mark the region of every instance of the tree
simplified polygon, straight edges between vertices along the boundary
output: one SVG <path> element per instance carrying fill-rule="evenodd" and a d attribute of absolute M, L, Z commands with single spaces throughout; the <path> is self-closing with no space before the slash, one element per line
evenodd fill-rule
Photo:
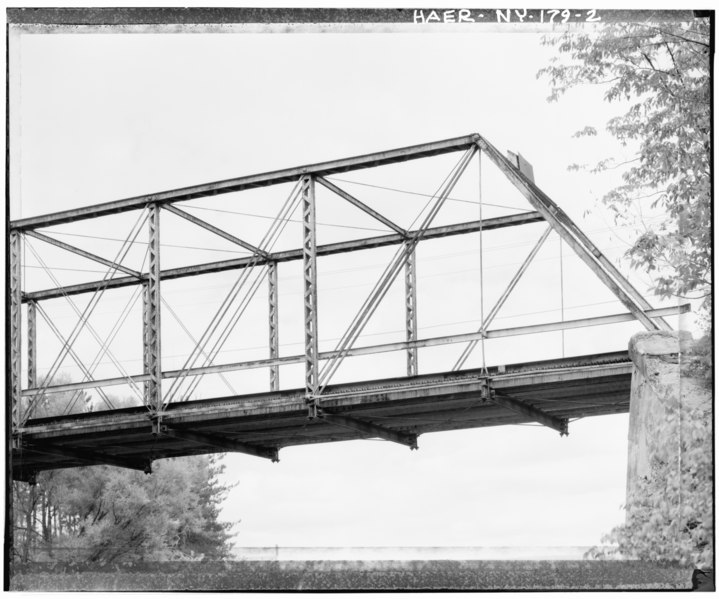
<path fill-rule="evenodd" d="M 557 48 L 559 55 L 536 76 L 548 78 L 551 88 L 550 101 L 556 101 L 571 88 L 587 84 L 604 86 L 604 98 L 609 102 L 625 101 L 630 103 L 629 110 L 606 123 L 607 131 L 627 147 L 636 148 L 636 155 L 623 166 L 610 157 L 587 169 L 596 173 L 623 167 L 623 183 L 603 197 L 603 201 L 614 213 L 617 221 L 626 220 L 630 204 L 652 197 L 652 206 L 663 209 L 667 218 L 657 227 L 648 227 L 635 241 L 627 253 L 633 267 L 645 269 L 655 280 L 654 292 L 662 297 L 701 298 L 707 326 L 711 300 L 711 194 L 710 163 L 711 141 L 710 24 L 708 18 L 696 18 L 688 22 L 602 24 L 598 29 L 570 30 L 560 35 L 545 35 L 543 44 Z M 579 137 L 597 134 L 596 128 L 589 126 L 575 134 Z"/>
<path fill-rule="evenodd" d="M 552 89 L 549 101 L 556 101 L 568 90 L 579 85 L 602 85 L 607 102 L 627 102 L 628 110 L 607 122 L 606 130 L 636 155 L 623 164 L 609 157 L 591 167 L 572 165 L 571 169 L 584 168 L 596 173 L 622 167 L 622 183 L 601 199 L 614 213 L 617 221 L 627 220 L 631 204 L 652 197 L 652 206 L 661 209 L 666 216 L 656 228 L 646 227 L 627 252 L 633 267 L 642 269 L 654 276 L 654 292 L 663 297 L 701 298 L 707 331 L 711 321 L 711 195 L 710 164 L 711 141 L 710 21 L 699 17 L 687 22 L 603 24 L 599 29 L 573 30 L 557 36 L 545 36 L 543 44 L 555 47 L 559 54 L 537 76 L 548 78 Z M 681 432 L 677 428 L 678 406 L 667 406 L 667 420 L 655 435 L 650 435 L 651 473 L 639 483 L 638 493 L 626 499 L 626 521 L 602 540 L 614 543 L 620 554 L 646 559 L 667 559 L 709 568 L 713 560 L 712 441 L 712 420 L 710 411 L 698 409 L 681 412 Z M 708 335 L 683 352 L 683 375 L 708 380 L 711 376 L 711 344 Z M 676 448 L 663 442 L 668 438 L 679 438 L 684 465 L 676 466 Z M 589 125 L 574 135 L 578 137 L 597 135 L 597 130 Z"/>
<path fill-rule="evenodd" d="M 205 456 L 191 457 L 156 461 L 152 475 L 108 466 L 99 466 L 40 472 L 35 486 L 15 482 L 16 528 L 16 557 L 22 561 L 57 559 L 75 562 L 105 564 L 109 563 L 185 559 L 223 559 L 229 556 L 230 524 L 219 522 L 219 505 L 227 489 L 218 483 L 217 476 L 221 468 L 216 459 Z"/>
<path fill-rule="evenodd" d="M 712 417 L 710 407 L 684 411 L 677 400 L 666 406 L 665 417 L 648 436 L 651 473 L 639 479 L 634 494 L 627 497 L 625 522 L 603 537 L 602 542 L 611 544 L 609 549 L 592 549 L 589 553 L 590 557 L 600 558 L 617 553 L 645 560 L 668 560 L 702 569 L 712 568 L 714 550 L 713 535 L 714 526 L 712 493 L 713 471 L 712 438 L 707 429 Z M 681 447 L 677 448 L 675 443 L 666 443 L 667 439 L 678 439 Z M 682 453 L 679 461 L 677 449 Z"/>
<path fill-rule="evenodd" d="M 35 486 L 16 481 L 13 486 L 15 542 L 15 558 L 23 562 L 53 559 L 86 563 L 109 563 L 175 559 L 223 559 L 229 556 L 231 524 L 219 522 L 220 504 L 229 489 L 217 481 L 223 467 L 217 457 L 193 456 L 155 461 L 152 474 L 106 466 L 96 466 L 39 472 Z M 86 411 L 92 406 L 84 392 L 51 393 L 36 403 L 33 416 L 37 418 Z M 118 408 L 134 405 L 131 399 L 110 397 L 112 404 Z M 54 384 L 69 382 L 65 377 L 54 380 Z"/>

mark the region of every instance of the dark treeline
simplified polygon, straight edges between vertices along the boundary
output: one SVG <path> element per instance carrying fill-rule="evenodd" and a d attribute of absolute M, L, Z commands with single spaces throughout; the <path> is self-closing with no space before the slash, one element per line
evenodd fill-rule
<path fill-rule="evenodd" d="M 220 559 L 227 557 L 231 548 L 231 525 L 219 521 L 220 504 L 229 489 L 217 480 L 223 469 L 220 458 L 213 456 L 194 456 L 154 461 L 152 474 L 108 466 L 94 466 L 39 472 L 35 485 L 17 481 L 13 483 L 13 517 L 14 525 L 13 560 L 19 562 L 55 561 L 92 564 L 129 563 L 138 561 Z M 34 416 L 38 417 L 92 410 L 93 404 L 85 394 L 62 393 L 47 396 L 36 408 Z M 131 405 L 127 400 L 111 398 L 115 408 Z"/>

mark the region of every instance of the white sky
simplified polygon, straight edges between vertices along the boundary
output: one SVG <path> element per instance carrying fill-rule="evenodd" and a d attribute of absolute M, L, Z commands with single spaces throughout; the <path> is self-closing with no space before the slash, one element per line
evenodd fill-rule
<path fill-rule="evenodd" d="M 587 125 L 601 126 L 619 108 L 603 104 L 600 90 L 574 91 L 558 104 L 547 104 L 548 85 L 534 77 L 552 51 L 540 46 L 537 33 L 473 31 L 469 33 L 122 34 L 26 35 L 19 36 L 14 122 L 15 181 L 12 219 L 204 182 L 479 132 L 501 150 L 520 151 L 533 165 L 537 182 L 613 260 L 622 255 L 633 232 L 612 229 L 611 216 L 594 203 L 614 181 L 567 172 L 566 165 L 622 152 L 605 135 L 591 141 L 570 139 L 573 132 Z M 223 508 L 223 518 L 237 523 L 237 546 L 508 546 L 593 545 L 622 518 L 626 470 L 627 417 L 619 414 L 573 422 L 568 439 L 540 426 L 504 427 L 422 435 L 419 452 L 378 440 L 284 448 L 279 465 L 245 455 L 227 455 L 224 482 L 236 485 Z M 474 331 L 479 323 L 478 236 L 462 236 L 439 242 L 418 253 L 420 337 Z M 331 348 L 393 252 L 380 250 L 320 259 L 320 350 Z M 553 235 L 495 323 L 500 327 L 559 319 L 559 244 Z M 545 225 L 531 225 L 485 237 L 485 314 Z M 163 296 L 197 337 L 233 279 L 227 274 L 163 284 Z M 163 268 L 226 258 L 234 247 L 163 213 Z M 564 247 L 564 298 L 567 318 L 625 311 Z M 345 173 L 337 178 L 432 194 L 459 155 L 364 173 Z M 296 264 L 280 268 L 281 353 L 302 353 L 300 270 Z M 218 361 L 225 362 L 267 356 L 264 287 Z M 378 225 L 327 195 L 319 198 L 318 221 L 362 227 L 357 230 L 322 225 L 318 231 L 320 243 L 375 234 Z M 487 345 L 487 365 L 561 356 L 561 335 L 557 333 Z M 566 355 L 625 349 L 630 335 L 642 327 L 635 324 L 566 333 Z M 413 219 L 426 199 L 341 182 L 341 186 L 402 224 Z M 368 327 L 360 345 L 403 339 L 402 278 Z M 195 206 L 272 216 L 286 189 L 190 202 Z M 335 381 L 402 375 L 405 357 L 399 353 L 346 363 Z M 32 243 L 63 285 L 103 275 L 57 268 L 98 269 L 96 265 Z M 193 213 L 256 243 L 270 220 L 198 210 Z M 137 213 L 55 228 L 56 232 L 124 238 Z M 130 373 L 141 371 L 138 307 L 112 347 Z M 173 320 L 163 314 L 163 368 L 179 367 L 192 346 Z M 530 209 L 484 162 L 483 201 Z M 108 331 L 132 290 L 108 293 L 93 322 L 100 331 Z M 420 351 L 420 373 L 449 370 L 461 347 Z M 267 389 L 267 370 L 227 375 L 233 385 L 248 392 Z M 450 203 L 438 223 L 477 219 L 477 205 Z M 119 243 L 68 236 L 61 239 L 111 258 Z M 67 334 L 75 324 L 63 299 L 46 303 L 56 325 Z M 54 286 L 28 252 L 26 275 L 31 290 Z M 452 197 L 477 200 L 476 160 Z M 46 332 L 42 333 L 41 368 L 48 369 L 60 345 Z M 301 386 L 302 367 L 282 368 L 282 387 Z M 206 377 L 202 397 L 228 393 L 220 380 Z M 300 236 L 296 223 L 280 243 L 299 248 Z M 77 350 L 91 360 L 98 349 L 89 336 Z M 112 364 L 101 364 L 95 376 L 118 376 Z M 644 293 L 651 282 L 634 272 L 631 280 Z M 517 212 L 484 206 L 485 216 Z M 69 376 L 78 376 L 68 359 L 61 370 Z M 128 264 L 139 265 L 144 253 L 135 251 Z M 188 251 L 170 245 L 214 248 Z M 476 351 L 471 366 L 482 364 Z"/>

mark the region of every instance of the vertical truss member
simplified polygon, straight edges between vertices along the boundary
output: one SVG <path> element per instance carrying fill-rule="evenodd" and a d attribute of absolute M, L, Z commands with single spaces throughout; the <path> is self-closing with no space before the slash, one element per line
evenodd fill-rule
<path fill-rule="evenodd" d="M 27 373 L 28 387 L 33 388 L 37 386 L 37 314 L 39 306 L 34 300 L 27 303 Z"/>
<path fill-rule="evenodd" d="M 160 262 L 160 206 L 156 204 L 148 204 L 149 213 L 148 226 L 149 239 L 148 244 L 148 276 L 145 295 L 144 312 L 145 317 L 144 344 L 145 374 L 149 375 L 149 379 L 145 384 L 144 403 L 149 409 L 153 424 L 153 432 L 159 432 L 162 413 L 161 331 Z"/>
<path fill-rule="evenodd" d="M 268 263 L 268 292 L 269 314 L 269 358 L 274 359 L 279 358 L 279 331 L 278 308 L 278 281 L 277 264 L 274 260 Z M 271 391 L 279 391 L 279 364 L 272 364 L 270 367 L 270 387 Z"/>
<path fill-rule="evenodd" d="M 22 390 L 21 371 L 21 335 L 22 327 L 21 316 L 22 286 L 21 255 L 21 236 L 20 232 L 12 231 L 10 235 L 9 259 L 10 265 L 9 279 L 10 295 L 10 321 L 9 326 L 10 340 L 10 378 L 11 420 L 14 431 L 19 427 L 21 419 L 21 394 Z"/>
<path fill-rule="evenodd" d="M 317 396 L 319 392 L 319 381 L 317 311 L 317 289 L 316 218 L 315 187 L 314 178 L 306 175 L 301 182 L 303 242 L 302 246 L 303 256 L 304 304 L 305 352 L 305 384 L 306 400 L 309 409 L 308 416 L 311 419 L 318 417 L 317 406 Z"/>
<path fill-rule="evenodd" d="M 416 263 L 416 253 L 414 249 L 407 249 L 407 261 L 405 267 L 405 301 L 406 323 L 406 338 L 407 342 L 417 341 L 417 294 Z M 407 350 L 407 376 L 415 376 L 418 374 L 418 348 L 410 346 Z"/>

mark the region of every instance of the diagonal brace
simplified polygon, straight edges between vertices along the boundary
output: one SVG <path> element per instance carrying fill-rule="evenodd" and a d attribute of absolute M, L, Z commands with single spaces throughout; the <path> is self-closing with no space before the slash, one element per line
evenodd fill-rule
<path fill-rule="evenodd" d="M 83 257 L 124 273 L 140 279 L 142 278 L 141 273 L 117 263 L 58 240 L 32 230 L 27 230 L 26 234 L 42 241 Z"/>
<path fill-rule="evenodd" d="M 163 425 L 160 430 L 165 435 L 179 439 L 186 440 L 199 444 L 213 447 L 227 451 L 238 452 L 269 459 L 273 462 L 279 462 L 278 449 L 273 447 L 265 447 L 248 444 L 233 440 L 223 436 L 213 435 L 182 429 L 176 429 Z"/>
<path fill-rule="evenodd" d="M 529 417 L 535 421 L 559 432 L 561 436 L 568 436 L 568 419 L 555 417 L 540 409 L 504 394 L 499 394 L 490 389 L 489 400 L 496 404 Z"/>
<path fill-rule="evenodd" d="M 148 472 L 149 466 L 149 461 L 143 462 L 136 460 L 131 460 L 105 454 L 87 449 L 75 449 L 54 444 L 25 442 L 23 445 L 24 449 L 35 452 L 67 458 L 79 461 L 88 465 L 94 465 L 105 464 L 120 467 Z"/>
<path fill-rule="evenodd" d="M 400 227 L 390 220 L 331 182 L 321 177 L 317 177 L 315 180 L 328 189 L 363 211 L 381 223 L 404 237 L 407 237 L 407 231 Z"/>
<path fill-rule="evenodd" d="M 378 437 L 383 439 L 408 446 L 413 450 L 418 448 L 416 434 L 406 433 L 395 431 L 391 429 L 373 424 L 369 422 L 338 414 L 327 413 L 323 410 L 319 410 L 319 416 L 328 422 L 347 428 L 352 429 L 373 437 Z"/>
<path fill-rule="evenodd" d="M 261 256 L 266 259 L 270 259 L 268 253 L 253 245 L 240 239 L 233 235 L 191 214 L 182 210 L 171 204 L 168 204 L 162 207 L 167 210 L 225 239 L 248 250 L 254 254 Z"/>
<path fill-rule="evenodd" d="M 629 282 L 591 242 L 558 206 L 531 181 L 511 164 L 512 163 L 487 141 L 480 137 L 478 147 L 485 152 L 492 161 L 505 175 L 559 235 L 575 252 L 595 274 L 648 330 L 671 330 L 670 325 L 661 318 L 656 323 L 645 313 L 652 307 Z"/>

